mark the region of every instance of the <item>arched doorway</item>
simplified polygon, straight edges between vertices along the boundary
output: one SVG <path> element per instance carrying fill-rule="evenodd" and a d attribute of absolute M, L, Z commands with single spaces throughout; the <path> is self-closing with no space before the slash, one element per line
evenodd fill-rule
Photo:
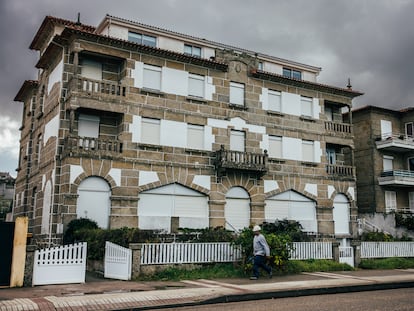
<path fill-rule="evenodd" d="M 270 197 L 265 200 L 265 220 L 268 222 L 273 222 L 276 220 L 281 220 L 285 219 L 298 221 L 302 226 L 304 231 L 309 232 L 317 232 L 316 203 L 312 200 L 292 190 L 290 190 Z"/>
<path fill-rule="evenodd" d="M 109 227 L 110 199 L 111 190 L 108 184 L 104 179 L 97 177 L 89 177 L 81 182 L 78 188 L 77 211 L 77 218 L 87 218 L 96 221 L 99 227 L 106 229 Z"/>
<path fill-rule="evenodd" d="M 336 194 L 333 204 L 333 212 L 334 230 L 335 234 L 345 235 L 350 233 L 349 224 L 350 216 L 350 206 L 348 198 L 343 194 Z"/>
<path fill-rule="evenodd" d="M 247 191 L 241 187 L 233 187 L 227 192 L 226 197 L 226 203 L 224 211 L 226 224 L 225 223 L 225 228 L 232 231 L 241 230 L 246 227 L 250 226 L 250 197 Z"/>

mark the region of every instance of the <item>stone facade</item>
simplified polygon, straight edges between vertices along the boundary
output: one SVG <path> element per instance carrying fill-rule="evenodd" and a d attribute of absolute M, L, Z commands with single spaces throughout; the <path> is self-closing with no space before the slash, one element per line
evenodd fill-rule
<path fill-rule="evenodd" d="M 301 211 L 293 212 L 294 207 L 306 206 L 310 219 L 302 219 L 321 236 L 351 237 L 356 235 L 356 183 L 354 167 L 352 122 L 342 120 L 341 109 L 351 110 L 353 98 L 362 94 L 356 91 L 319 84 L 313 80 L 321 69 L 241 49 L 236 51 L 225 45 L 111 17 L 111 23 L 119 22 L 119 29 L 133 29 L 158 38 L 158 44 L 191 44 L 200 47 L 209 58 L 146 45 L 107 35 L 109 16 L 96 28 L 46 16 L 30 47 L 41 52 L 36 67 L 40 69 L 39 81 L 25 81 L 15 99 L 24 103 L 19 166 L 16 187 L 15 215 L 26 215 L 30 218 L 29 229 L 38 243 L 58 243 L 65 226 L 73 219 L 93 213 L 99 218 L 91 192 L 109 189 L 107 219 L 102 220 L 108 228 L 131 227 L 158 229 L 154 222 L 166 218 L 168 231 L 173 231 L 182 224 L 198 222 L 211 227 L 230 226 L 232 221 L 250 224 L 259 224 L 266 220 L 273 221 L 276 213 L 301 221 Z M 189 91 L 191 77 L 202 80 L 202 96 L 193 96 Z M 248 203 L 248 215 L 242 217 L 228 206 Z M 182 199 L 190 199 L 207 208 L 207 212 L 192 210 Z M 280 98 L 280 109 L 270 109 L 270 97 L 273 93 Z M 302 73 L 302 80 L 285 76 L 285 67 Z M 347 204 L 340 214 L 334 214 L 334 206 Z M 161 210 L 173 200 L 172 210 L 164 214 Z M 177 195 L 165 192 L 172 187 L 183 194 Z M 147 87 L 145 83 L 158 83 L 160 88 Z M 285 199 L 284 195 L 297 196 L 297 200 Z M 263 71 L 267 68 L 277 68 L 276 72 Z M 338 222 L 347 228 L 338 231 Z M 346 204 L 338 201 L 339 196 L 346 199 Z M 274 138 L 279 141 L 275 146 L 270 140 Z M 271 210 L 269 200 L 274 200 Z"/>

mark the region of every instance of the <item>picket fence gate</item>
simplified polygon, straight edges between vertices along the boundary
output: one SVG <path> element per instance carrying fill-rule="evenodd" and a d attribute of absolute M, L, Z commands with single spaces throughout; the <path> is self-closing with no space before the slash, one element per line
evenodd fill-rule
<path fill-rule="evenodd" d="M 62 284 L 73 283 L 85 283 L 87 250 L 87 242 L 80 243 L 38 250 L 35 251 L 34 257 L 33 272 L 32 285 Z"/>
<path fill-rule="evenodd" d="M 132 250 L 110 242 L 106 241 L 105 247 L 104 264 L 104 278 L 110 278 L 124 280 L 131 280 L 132 260 Z"/>

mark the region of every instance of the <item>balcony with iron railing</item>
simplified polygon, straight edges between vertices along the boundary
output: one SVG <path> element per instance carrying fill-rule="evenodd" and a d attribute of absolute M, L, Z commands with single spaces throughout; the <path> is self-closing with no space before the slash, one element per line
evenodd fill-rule
<path fill-rule="evenodd" d="M 235 151 L 229 150 L 225 150 L 223 144 L 219 150 L 215 152 L 215 165 L 218 176 L 222 176 L 228 171 L 235 171 L 252 173 L 259 177 L 263 176 L 267 171 L 268 155 L 266 150 L 262 153 L 255 153 Z"/>
<path fill-rule="evenodd" d="M 413 171 L 403 170 L 393 170 L 389 171 L 383 171 L 378 178 L 378 182 L 380 186 L 393 186 L 406 187 L 410 187 L 414 186 L 414 173 Z"/>
<path fill-rule="evenodd" d="M 105 139 L 89 137 L 83 137 L 71 135 L 65 138 L 64 142 L 63 155 L 66 156 L 79 156 L 83 157 L 104 158 L 110 158 L 119 156 L 122 152 L 122 142 L 118 140 Z"/>
<path fill-rule="evenodd" d="M 327 174 L 336 177 L 343 177 L 355 179 L 355 171 L 353 166 L 339 165 L 332 164 L 328 164 L 326 167 Z"/>
<path fill-rule="evenodd" d="M 408 152 L 414 150 L 414 138 L 413 136 L 400 133 L 386 133 L 376 137 L 376 146 L 378 150 L 383 150 L 395 152 Z"/>

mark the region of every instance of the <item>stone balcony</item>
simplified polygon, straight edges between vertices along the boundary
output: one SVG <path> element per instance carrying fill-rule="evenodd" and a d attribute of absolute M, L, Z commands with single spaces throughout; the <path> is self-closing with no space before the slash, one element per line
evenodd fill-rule
<path fill-rule="evenodd" d="M 410 187 L 414 186 L 414 172 L 406 170 L 393 170 L 391 171 L 383 171 L 378 179 L 378 182 L 380 186 L 389 186 L 406 187 Z"/>
<path fill-rule="evenodd" d="M 122 147 L 123 145 L 121 141 L 117 140 L 104 139 L 88 137 L 67 136 L 64 141 L 63 156 L 76 156 L 80 157 L 101 158 L 110 158 L 119 157 L 122 152 Z"/>
<path fill-rule="evenodd" d="M 399 133 L 390 133 L 388 134 L 384 134 L 376 138 L 376 146 L 378 150 L 381 150 L 401 153 L 413 151 L 414 149 L 414 137 Z"/>

